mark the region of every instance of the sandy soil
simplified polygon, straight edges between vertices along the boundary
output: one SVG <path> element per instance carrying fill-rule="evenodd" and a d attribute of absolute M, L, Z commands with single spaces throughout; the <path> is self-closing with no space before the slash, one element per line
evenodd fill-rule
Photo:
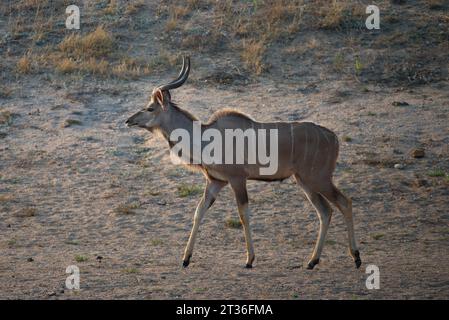
<path fill-rule="evenodd" d="M 0 98 L 1 109 L 10 112 L 10 117 L 0 125 L 0 299 L 9 299 L 361 299 L 449 299 L 449 132 L 448 128 L 449 82 L 444 80 L 409 86 L 392 86 L 384 82 L 359 83 L 353 79 L 322 78 L 329 70 L 329 61 L 310 56 L 306 65 L 294 59 L 286 62 L 272 54 L 272 69 L 243 86 L 203 82 L 204 76 L 218 69 L 219 57 L 232 65 L 236 58 L 232 53 L 202 55 L 201 68 L 195 69 L 196 55 L 192 54 L 194 65 L 191 78 L 183 88 L 172 92 L 173 99 L 203 120 L 221 107 L 236 107 L 262 121 L 278 120 L 313 121 L 335 131 L 342 141 L 334 183 L 353 199 L 356 233 L 363 263 L 357 270 L 348 253 L 346 228 L 341 214 L 335 210 L 319 266 L 312 271 L 304 269 L 318 234 L 318 220 L 314 210 L 292 179 L 279 183 L 250 182 L 248 186 L 252 212 L 251 221 L 256 257 L 253 270 L 244 269 L 246 254 L 242 229 L 226 227 L 226 219 L 239 217 L 230 187 L 224 189 L 202 223 L 191 262 L 187 269 L 181 268 L 183 250 L 188 238 L 199 193 L 181 196 L 178 187 L 187 186 L 194 191 L 203 186 L 204 178 L 199 174 L 171 164 L 166 143 L 148 132 L 126 128 L 124 121 L 145 105 L 152 88 L 176 74 L 177 69 L 135 80 L 55 79 L 42 75 L 19 76 L 11 80 L 12 96 Z M 142 55 L 158 51 L 149 40 L 154 37 L 150 29 L 130 38 L 137 43 L 134 48 Z M 81 272 L 80 291 L 65 289 L 66 267 L 77 264 Z M 380 290 L 367 290 L 365 267 L 375 263 L 380 269 Z M 417 147 L 425 150 L 424 158 L 413 158 L 410 152 Z M 149 25 L 160 28 L 150 17 Z"/>
<path fill-rule="evenodd" d="M 225 189 L 203 222 L 191 265 L 186 269 L 181 268 L 182 253 L 191 227 L 193 213 L 200 194 L 180 198 L 176 188 L 181 184 L 202 185 L 202 176 L 171 165 L 166 143 L 148 133 L 126 128 L 123 121 L 144 103 L 149 84 L 144 82 L 129 83 L 128 94 L 113 95 L 108 89 L 98 92 L 94 88 L 46 89 L 43 85 L 24 88 L 22 96 L 8 100 L 4 105 L 17 115 L 1 145 L 1 246 L 0 271 L 2 282 L 1 298 L 172 298 L 279 298 L 283 299 L 336 298 L 362 299 L 381 298 L 449 298 L 448 181 L 440 177 L 428 177 L 426 172 L 436 167 L 448 170 L 447 106 L 449 99 L 448 83 L 402 91 L 374 88 L 367 93 L 357 94 L 347 87 L 344 101 L 334 102 L 344 84 L 320 88 L 317 93 L 301 94 L 294 88 L 274 84 L 267 80 L 239 94 L 239 108 L 261 120 L 297 118 L 320 123 L 353 141 L 343 142 L 335 180 L 353 198 L 356 230 L 364 265 L 357 271 L 347 253 L 345 226 L 341 214 L 335 211 L 320 264 L 313 272 L 303 268 L 317 236 L 318 222 L 312 207 L 291 180 L 280 183 L 250 182 L 249 189 L 256 257 L 254 269 L 243 269 L 245 255 L 242 229 L 225 228 L 226 217 L 238 217 L 230 189 Z M 214 110 L 235 101 L 235 91 L 210 88 L 200 89 L 187 85 L 173 97 L 204 120 Z M 65 268 L 73 264 L 79 266 L 81 273 L 81 288 L 79 292 L 62 291 L 66 279 Z M 381 273 L 381 290 L 366 290 L 365 266 L 376 263 Z M 414 160 L 408 153 L 415 146 L 425 147 L 426 157 Z M 83 125 L 60 128 L 66 117 L 79 119 Z M 121 212 L 116 208 L 131 203 L 132 212 Z M 407 101 L 409 106 L 392 106 L 392 101 Z M 74 261 L 78 254 L 88 259 L 83 262 Z M 392 168 L 395 163 L 405 164 L 405 169 Z"/>

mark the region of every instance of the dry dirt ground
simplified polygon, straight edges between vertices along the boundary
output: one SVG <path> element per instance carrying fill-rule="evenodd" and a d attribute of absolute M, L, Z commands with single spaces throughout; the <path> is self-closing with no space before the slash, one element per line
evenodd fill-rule
<path fill-rule="evenodd" d="M 0 129 L 0 299 L 388 299 L 449 299 L 449 132 L 448 128 L 449 84 L 447 79 L 395 85 L 350 77 L 327 76 L 329 61 L 315 62 L 309 74 L 304 71 L 307 67 L 291 58 L 284 61 L 270 52 L 272 45 L 267 54 L 272 70 L 253 76 L 243 85 L 201 79 L 222 67 L 237 64 L 234 54 L 191 53 L 193 61 L 192 80 L 172 94 L 175 101 L 204 121 L 221 107 L 235 107 L 262 121 L 282 120 L 313 121 L 335 131 L 340 138 L 341 148 L 334 183 L 353 199 L 355 227 L 363 263 L 357 270 L 348 254 L 346 228 L 341 213 L 335 210 L 320 263 L 313 271 L 306 270 L 305 266 L 317 237 L 319 223 L 314 210 L 292 179 L 279 183 L 250 182 L 248 186 L 252 214 L 251 221 L 256 257 L 253 269 L 245 269 L 245 247 L 242 229 L 229 226 L 229 220 L 239 217 L 230 187 L 224 189 L 202 223 L 189 268 L 182 269 L 182 256 L 204 180 L 200 173 L 192 172 L 171 163 L 166 143 L 151 133 L 125 127 L 125 119 L 144 106 L 152 87 L 175 76 L 179 66 L 167 66 L 165 73 L 154 73 L 133 79 L 99 78 L 94 76 L 62 75 L 48 76 L 47 72 L 15 75 L 10 68 L 1 76 L 10 93 L 0 96 L 1 117 Z M 367 290 L 365 269 L 371 263 L 380 268 L 380 290 Z M 66 267 L 76 264 L 80 270 L 80 290 L 65 289 Z M 142 31 L 136 39 L 136 50 L 142 55 L 154 49 L 152 33 Z M 2 42 L 2 53 L 12 59 L 14 54 L 4 53 L 16 43 Z M 417 148 L 424 149 L 425 157 L 415 159 L 410 152 Z M 314 34 L 325 43 L 327 35 L 311 30 L 306 35 Z M 158 28 L 157 17 L 151 17 L 154 28 Z M 217 66 L 220 57 L 229 63 Z M 1 64 L 6 68 L 9 60 L 5 57 Z M 7 31 L 4 18 L 0 24 Z"/>

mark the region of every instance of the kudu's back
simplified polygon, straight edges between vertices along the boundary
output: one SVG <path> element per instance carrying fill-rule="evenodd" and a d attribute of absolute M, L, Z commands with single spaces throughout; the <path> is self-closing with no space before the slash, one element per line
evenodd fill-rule
<path fill-rule="evenodd" d="M 285 179 L 293 175 L 298 175 L 304 180 L 313 182 L 323 180 L 330 181 L 335 167 L 339 148 L 337 136 L 331 131 L 325 128 L 309 122 L 259 122 L 239 112 L 221 112 L 218 117 L 214 115 L 211 121 L 203 126 L 203 132 L 212 129 L 216 129 L 225 140 L 229 136 L 229 132 L 234 132 L 243 137 L 238 138 L 234 137 L 233 149 L 229 150 L 225 145 L 225 141 L 222 141 L 222 165 L 203 164 L 205 168 L 217 173 L 222 177 L 233 173 L 245 176 L 249 179 L 271 181 Z M 269 155 L 272 160 L 276 160 L 276 170 L 266 171 L 263 175 L 260 169 L 268 167 L 266 162 L 258 156 Z M 236 158 L 239 146 L 238 142 L 243 143 L 243 163 L 239 163 Z M 233 156 L 233 165 L 226 164 L 225 159 L 231 152 Z"/>

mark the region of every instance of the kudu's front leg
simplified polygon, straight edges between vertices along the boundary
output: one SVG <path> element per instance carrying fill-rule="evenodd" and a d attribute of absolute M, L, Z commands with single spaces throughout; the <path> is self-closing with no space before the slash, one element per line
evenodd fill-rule
<path fill-rule="evenodd" d="M 183 260 L 183 266 L 184 268 L 188 266 L 191 258 L 195 241 L 198 231 L 199 225 L 207 210 L 211 207 L 215 200 L 217 195 L 222 188 L 228 183 L 216 180 L 207 180 L 207 181 L 204 193 L 197 207 L 195 212 L 193 225 L 189 239 L 187 245 L 185 249 Z"/>
<path fill-rule="evenodd" d="M 249 223 L 249 215 L 248 198 L 246 186 L 246 179 L 240 179 L 236 180 L 231 180 L 230 182 L 236 198 L 240 220 L 243 226 L 245 237 L 247 253 L 246 268 L 251 268 L 255 258 L 253 243 L 250 230 Z"/>

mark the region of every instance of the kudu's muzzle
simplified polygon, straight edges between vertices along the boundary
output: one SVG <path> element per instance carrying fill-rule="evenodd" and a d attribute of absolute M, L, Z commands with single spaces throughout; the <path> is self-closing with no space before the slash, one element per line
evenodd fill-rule
<path fill-rule="evenodd" d="M 125 123 L 128 127 L 131 127 L 137 125 L 137 123 L 135 121 L 136 116 L 140 114 L 138 113 L 134 115 L 127 119 Z"/>

